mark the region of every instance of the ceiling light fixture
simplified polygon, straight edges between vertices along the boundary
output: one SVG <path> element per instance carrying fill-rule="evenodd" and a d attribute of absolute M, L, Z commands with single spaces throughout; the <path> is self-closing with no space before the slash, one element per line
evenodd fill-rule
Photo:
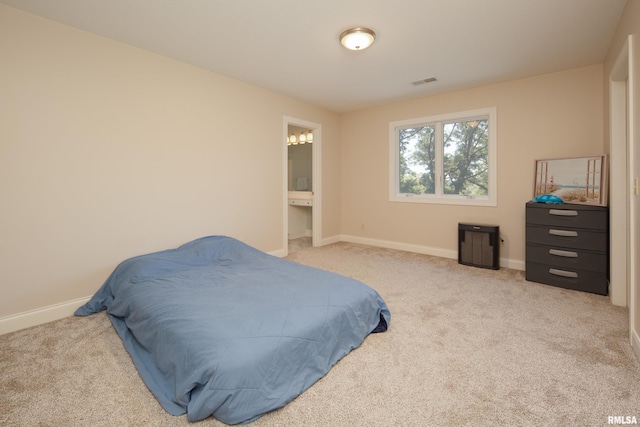
<path fill-rule="evenodd" d="M 341 33 L 339 38 L 343 46 L 351 50 L 363 50 L 370 46 L 375 41 L 375 32 L 369 28 L 361 27 L 356 27 L 348 29 Z"/>

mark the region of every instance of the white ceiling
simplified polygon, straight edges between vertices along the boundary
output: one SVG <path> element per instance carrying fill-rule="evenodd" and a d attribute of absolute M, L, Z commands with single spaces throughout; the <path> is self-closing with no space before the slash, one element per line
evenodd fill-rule
<path fill-rule="evenodd" d="M 599 63 L 603 60 L 627 0 L 267 0 L 0 0 L 5 4 L 262 87 L 341 112 L 402 100 Z M 339 44 L 338 35 L 351 26 L 368 26 L 377 33 L 376 43 L 366 51 L 348 51 Z M 416 86 L 411 82 L 436 76 L 437 82 Z"/>

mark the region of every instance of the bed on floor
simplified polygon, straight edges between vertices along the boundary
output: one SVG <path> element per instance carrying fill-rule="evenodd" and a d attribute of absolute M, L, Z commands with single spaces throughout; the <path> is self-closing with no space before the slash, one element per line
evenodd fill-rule
<path fill-rule="evenodd" d="M 230 237 L 210 235 L 185 244 L 178 248 L 131 258 L 121 263 L 92 298 L 75 312 L 76 316 L 84 316 L 106 310 L 143 380 L 165 410 L 174 416 L 187 413 L 189 421 L 196 421 L 212 416 L 227 424 L 248 423 L 270 411 L 284 406 L 326 374 L 337 361 L 361 344 L 370 333 L 385 331 L 390 321 L 390 311 L 377 291 L 357 280 L 269 255 Z"/>

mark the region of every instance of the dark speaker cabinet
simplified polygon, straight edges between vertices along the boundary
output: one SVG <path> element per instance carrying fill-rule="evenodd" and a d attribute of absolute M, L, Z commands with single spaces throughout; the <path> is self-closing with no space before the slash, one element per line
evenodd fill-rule
<path fill-rule="evenodd" d="M 609 264 L 609 226 L 608 211 L 607 207 L 573 204 L 553 205 L 529 202 L 526 206 L 526 269 L 525 276 L 527 280 L 560 287 L 604 295 L 608 294 Z"/>
<path fill-rule="evenodd" d="M 492 269 L 499 269 L 499 249 L 500 243 L 498 226 L 458 223 L 458 262 L 461 264 Z"/>

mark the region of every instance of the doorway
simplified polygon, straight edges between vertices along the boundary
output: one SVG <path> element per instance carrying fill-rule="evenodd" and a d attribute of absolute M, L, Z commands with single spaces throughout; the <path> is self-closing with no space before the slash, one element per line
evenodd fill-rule
<path fill-rule="evenodd" d="M 289 240 L 304 237 L 310 237 L 312 246 L 321 246 L 321 218 L 322 214 L 321 205 L 321 155 L 322 129 L 320 124 L 296 118 L 285 116 L 283 122 L 283 131 L 284 137 L 283 152 L 284 190 L 283 227 L 284 231 L 283 244 L 286 256 L 289 250 Z"/>

